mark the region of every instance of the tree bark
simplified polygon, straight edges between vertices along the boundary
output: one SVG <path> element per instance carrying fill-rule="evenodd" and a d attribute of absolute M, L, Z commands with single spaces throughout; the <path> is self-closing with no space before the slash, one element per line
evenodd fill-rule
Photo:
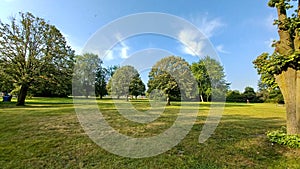
<path fill-rule="evenodd" d="M 17 101 L 17 106 L 24 106 L 25 104 L 25 100 L 27 95 L 28 87 L 27 85 L 22 85 L 20 90 L 19 93 Z"/>
<path fill-rule="evenodd" d="M 282 92 L 285 101 L 286 107 L 287 128 L 287 134 L 300 134 L 300 70 L 296 70 L 292 68 L 288 68 L 288 69 L 280 74 L 275 76 L 276 81 L 280 88 Z"/>

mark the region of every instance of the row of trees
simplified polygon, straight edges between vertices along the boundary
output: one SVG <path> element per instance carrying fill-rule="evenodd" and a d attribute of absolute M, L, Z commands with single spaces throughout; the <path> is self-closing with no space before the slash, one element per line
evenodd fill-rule
<path fill-rule="evenodd" d="M 145 93 L 145 87 L 138 73 L 134 68 L 129 66 L 120 68 L 114 66 L 107 68 L 102 67 L 103 63 L 97 55 L 87 53 L 79 56 L 75 56 L 74 51 L 67 45 L 65 37 L 61 33 L 55 26 L 51 25 L 41 18 L 33 16 L 31 13 L 20 13 L 20 18 L 13 17 L 10 24 L 6 24 L 0 21 L 0 84 L 1 91 L 13 92 L 18 95 L 17 105 L 24 105 L 26 96 L 30 93 L 35 96 L 67 96 L 71 94 L 76 95 L 83 95 L 87 97 L 94 91 L 96 95 L 102 97 L 109 93 L 118 97 L 125 95 L 132 95 L 136 97 Z M 154 66 L 149 75 L 148 90 L 149 94 L 155 89 L 161 90 L 169 100 L 182 98 L 185 99 L 194 97 L 196 88 L 198 88 L 193 86 L 192 76 L 196 78 L 201 100 L 210 100 L 213 91 L 217 92 L 214 95 L 222 93 L 228 89 L 228 85 L 224 79 L 225 76 L 221 65 L 216 61 L 208 57 L 201 60 L 191 66 L 185 61 L 178 57 L 170 57 L 160 61 Z M 129 84 L 128 89 L 123 89 L 124 84 Z M 190 68 L 192 71 L 194 76 L 191 75 Z M 116 78 L 112 78 L 114 73 Z M 216 91 L 211 89 L 216 87 Z"/>
<path fill-rule="evenodd" d="M 191 65 L 182 58 L 173 56 L 169 56 L 158 61 L 152 68 L 149 74 L 149 80 L 147 84 L 148 88 L 146 93 L 150 98 L 160 96 L 166 98 L 168 106 L 171 100 L 188 100 L 195 99 L 199 97 L 203 99 L 204 97 L 208 101 L 210 100 L 212 95 L 214 95 L 216 99 L 220 100 L 225 97 L 226 91 L 228 90 L 229 84 L 224 80 L 225 76 L 223 69 L 219 62 L 209 57 L 205 57 L 198 62 Z M 145 93 L 145 86 L 141 80 L 137 71 L 132 66 L 125 66 L 118 69 L 109 81 L 107 88 L 110 94 L 118 97 L 131 95 L 135 96 Z"/>
<path fill-rule="evenodd" d="M 95 95 L 101 98 L 106 95 L 110 94 L 118 97 L 131 95 L 136 97 L 147 94 L 151 97 L 157 89 L 168 99 L 168 105 L 170 100 L 191 99 L 199 97 L 201 101 L 210 101 L 213 95 L 215 100 L 223 100 L 230 84 L 225 81 L 225 74 L 222 65 L 217 61 L 207 56 L 190 65 L 182 58 L 173 56 L 165 58 L 156 63 L 149 74 L 148 88 L 147 93 L 145 85 L 142 81 L 137 70 L 130 66 L 119 67 L 113 66 L 107 68 L 103 67 L 103 63 L 99 56 L 89 53 L 81 55 L 75 56 L 73 51 L 66 43 L 65 39 L 58 29 L 44 21 L 42 18 L 36 17 L 29 13 L 20 13 L 20 19 L 12 18 L 11 24 L 5 24 L 1 22 L 0 31 L 1 38 L 0 45 L 0 85 L 2 91 L 9 91 L 18 95 L 18 105 L 24 105 L 26 96 L 29 93 L 35 96 L 55 96 L 82 95 L 86 97 L 90 95 Z M 243 100 L 243 96 L 238 96 L 238 92 L 233 91 L 227 95 L 227 100 L 236 101 Z M 256 101 L 252 98 L 247 96 L 247 100 Z"/>
<path fill-rule="evenodd" d="M 238 102 L 247 103 L 245 102 L 255 103 L 268 102 L 282 104 L 284 103 L 284 101 L 283 97 L 279 88 L 274 88 L 276 89 L 270 88 L 258 88 L 260 89 L 256 92 L 255 93 L 254 88 L 250 87 L 246 87 L 242 93 L 240 91 L 236 90 L 231 90 L 227 92 L 226 101 L 229 102 Z"/>

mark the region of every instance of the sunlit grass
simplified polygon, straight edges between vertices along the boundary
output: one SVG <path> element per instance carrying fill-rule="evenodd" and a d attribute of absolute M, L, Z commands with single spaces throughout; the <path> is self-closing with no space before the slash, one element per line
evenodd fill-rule
<path fill-rule="evenodd" d="M 117 111 L 114 103 L 111 99 L 97 100 L 99 109 L 111 126 L 115 128 L 124 134 L 135 137 L 153 136 L 169 128 L 176 119 L 180 108 L 193 110 L 198 109 L 198 117 L 191 131 L 179 144 L 170 150 L 157 156 L 141 159 L 134 159 L 117 156 L 106 151 L 89 139 L 82 128 L 75 113 L 72 98 L 34 98 L 27 100 L 27 106 L 16 107 L 14 103 L 0 103 L 0 168 L 300 168 L 300 150 L 285 148 L 267 141 L 265 134 L 268 130 L 278 129 L 285 124 L 285 107 L 279 107 L 274 104 L 249 104 L 227 103 L 220 122 L 213 135 L 203 145 L 197 142 L 211 105 L 207 103 L 201 103 L 197 109 L 196 102 L 174 102 L 156 119 L 148 124 L 133 122 L 125 118 Z M 134 107 L 143 113 L 150 110 L 148 100 L 130 100 Z M 82 104 L 83 108 L 87 105 Z"/>

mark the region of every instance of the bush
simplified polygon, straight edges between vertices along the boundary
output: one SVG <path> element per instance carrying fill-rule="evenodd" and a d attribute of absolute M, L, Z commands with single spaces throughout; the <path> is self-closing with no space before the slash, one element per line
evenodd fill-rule
<path fill-rule="evenodd" d="M 289 135 L 286 133 L 286 129 L 287 128 L 283 127 L 279 130 L 277 130 L 269 132 L 267 134 L 268 139 L 273 143 L 278 143 L 278 144 L 287 146 L 291 148 L 300 148 L 300 136 L 298 135 Z"/>

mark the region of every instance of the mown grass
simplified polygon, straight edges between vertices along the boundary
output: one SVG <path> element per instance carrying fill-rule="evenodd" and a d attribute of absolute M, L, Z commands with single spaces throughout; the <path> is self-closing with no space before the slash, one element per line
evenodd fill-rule
<path fill-rule="evenodd" d="M 287 148 L 268 142 L 265 133 L 270 130 L 278 129 L 285 124 L 285 112 L 284 107 L 278 107 L 273 104 L 247 104 L 227 103 L 220 123 L 212 136 L 203 144 L 198 144 L 198 138 L 210 108 L 208 103 L 200 104 L 197 121 L 187 136 L 176 146 L 170 150 L 157 156 L 139 159 L 135 159 L 117 156 L 106 151 L 90 140 L 83 130 L 77 118 L 71 99 L 59 98 L 31 98 L 25 107 L 16 107 L 14 103 L 0 103 L 0 168 L 122 168 L 300 168 L 300 150 Z M 120 116 L 111 99 L 97 100 L 101 111 L 111 126 L 117 129 L 122 133 L 131 136 L 138 137 L 151 136 L 159 133 L 170 127 L 175 120 L 181 103 L 174 103 L 166 109 L 160 118 L 148 124 L 138 124 Z M 130 101 L 138 110 L 145 111 L 149 109 L 149 102 L 146 100 Z M 192 109 L 195 103 L 182 103 L 187 109 Z"/>

